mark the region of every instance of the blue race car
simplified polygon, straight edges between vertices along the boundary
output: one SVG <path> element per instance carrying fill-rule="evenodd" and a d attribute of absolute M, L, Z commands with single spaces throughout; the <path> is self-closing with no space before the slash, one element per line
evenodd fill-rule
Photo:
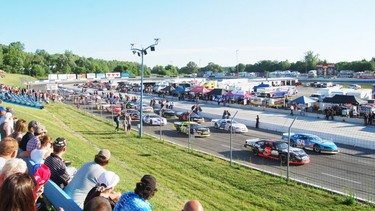
<path fill-rule="evenodd" d="M 318 136 L 312 134 L 298 133 L 291 133 L 290 136 L 290 145 L 294 147 L 297 147 L 305 149 L 309 149 L 314 151 L 318 153 L 326 153 L 335 154 L 339 152 L 339 151 L 335 143 L 329 140 L 325 140 L 321 138 Z M 282 138 L 282 139 L 287 141 L 288 139 L 288 133 L 283 133 Z"/>

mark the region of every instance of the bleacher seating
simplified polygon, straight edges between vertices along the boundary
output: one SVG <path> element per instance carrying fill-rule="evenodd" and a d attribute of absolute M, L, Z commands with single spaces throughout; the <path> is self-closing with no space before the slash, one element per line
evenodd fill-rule
<path fill-rule="evenodd" d="M 44 185 L 44 194 L 43 194 L 47 199 L 56 209 L 57 210 L 59 210 L 59 208 L 63 208 L 66 211 L 82 211 L 82 210 L 73 200 L 70 196 L 68 196 L 57 184 L 50 180 Z M 35 163 L 29 158 L 24 158 L 24 159 L 27 164 L 29 175 L 33 176 L 32 175 L 32 170 Z"/>
<path fill-rule="evenodd" d="M 7 93 L 1 93 L 0 95 L 0 99 L 6 102 L 17 104 L 25 106 L 27 106 L 42 109 L 44 106 L 41 104 L 31 99 L 26 96 L 21 95 L 17 95 L 13 93 L 9 93 L 9 92 Z"/>

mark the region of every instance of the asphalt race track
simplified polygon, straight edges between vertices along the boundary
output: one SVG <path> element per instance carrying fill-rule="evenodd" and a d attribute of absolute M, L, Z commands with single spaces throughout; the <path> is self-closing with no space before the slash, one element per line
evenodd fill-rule
<path fill-rule="evenodd" d="M 298 166 L 290 165 L 290 170 L 289 174 L 290 178 L 319 187 L 346 194 L 353 195 L 358 198 L 367 201 L 375 202 L 375 155 L 374 150 L 337 144 L 341 152 L 335 155 L 321 154 L 306 150 L 310 157 L 310 163 L 305 165 Z M 264 138 L 267 139 L 280 139 L 282 133 L 248 127 L 249 131 L 243 134 L 233 133 L 231 137 L 232 143 L 232 161 L 273 174 L 286 177 L 287 173 L 287 166 L 282 166 L 280 162 L 256 156 L 248 149 L 244 145 L 246 139 Z M 211 136 L 203 138 L 190 137 L 190 148 L 207 153 L 230 160 L 230 133 L 223 130 L 215 129 L 209 118 L 202 124 L 209 127 L 211 131 Z M 178 133 L 173 126 L 173 122 L 179 120 L 173 119 L 168 119 L 168 124 L 162 127 L 143 124 L 143 132 L 156 138 L 165 140 L 187 148 L 189 145 L 189 137 L 185 134 Z M 93 109 L 94 105 L 87 105 L 80 108 L 88 111 L 107 119 L 112 122 L 112 114 L 103 112 Z M 137 128 L 138 121 L 133 120 L 132 125 L 133 130 Z"/>

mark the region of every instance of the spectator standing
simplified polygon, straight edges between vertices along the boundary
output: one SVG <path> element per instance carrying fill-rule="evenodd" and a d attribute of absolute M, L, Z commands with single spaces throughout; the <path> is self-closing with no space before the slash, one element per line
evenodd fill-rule
<path fill-rule="evenodd" d="M 19 174 L 14 174 L 9 176 L 4 182 L 0 190 L 1 199 L 0 202 L 0 210 L 22 210 L 35 211 L 36 207 L 34 195 L 34 183 L 31 177 L 26 174 L 21 174 L 17 173 Z"/>
<path fill-rule="evenodd" d="M 120 113 L 118 113 L 114 118 L 114 119 L 116 126 L 115 131 L 117 131 L 118 132 L 120 128 L 119 129 L 120 125 Z"/>
<path fill-rule="evenodd" d="M 127 124 L 127 131 L 130 131 L 131 129 L 131 125 L 132 121 L 131 116 L 132 115 L 128 114 L 125 116 L 127 118 L 125 120 Z"/>
<path fill-rule="evenodd" d="M 112 210 L 116 204 L 115 199 L 117 202 L 118 198 L 122 195 L 118 192 L 114 192 L 113 190 L 120 180 L 118 174 L 117 176 L 114 172 L 108 171 L 106 171 L 101 174 L 98 180 L 98 182 L 97 186 L 91 189 L 88 194 L 84 202 L 84 210 L 93 210 L 92 206 L 103 199 L 105 199 L 106 203 L 105 203 L 108 210 Z"/>
<path fill-rule="evenodd" d="M 110 161 L 111 155 L 110 151 L 106 149 L 101 149 L 96 156 L 95 154 L 95 159 L 93 162 L 89 162 L 85 164 L 78 170 L 73 178 L 69 184 L 64 189 L 67 194 L 82 208 L 83 208 L 85 198 L 90 190 L 98 184 L 98 179 L 101 174 L 105 171 L 104 167 L 108 165 L 109 161 Z"/>
<path fill-rule="evenodd" d="M 76 171 L 75 167 L 71 167 L 67 168 L 65 163 L 63 159 L 63 155 L 66 153 L 67 149 L 67 142 L 64 138 L 60 137 L 53 142 L 53 153 L 51 153 L 49 157 L 47 157 L 45 161 L 45 165 L 49 167 L 51 172 L 51 180 L 57 184 L 60 188 L 64 189 L 68 184 L 71 180 Z"/>
<path fill-rule="evenodd" d="M 257 115 L 256 120 L 256 128 L 259 128 L 259 115 Z"/>
<path fill-rule="evenodd" d="M 227 114 L 227 110 L 224 110 L 222 117 L 222 119 L 226 119 Z"/>
<path fill-rule="evenodd" d="M 292 104 L 290 107 L 290 115 L 293 116 L 294 114 L 293 115 L 294 110 L 294 106 Z"/>
<path fill-rule="evenodd" d="M 144 175 L 141 180 L 141 181 L 137 183 L 134 192 L 127 192 L 122 195 L 118 201 L 114 209 L 114 211 L 130 211 L 137 210 L 150 211 L 152 210 L 152 206 L 147 200 L 151 199 L 155 194 L 157 192 L 156 183 L 156 178 L 151 175 Z"/>
<path fill-rule="evenodd" d="M 17 156 L 18 148 L 18 141 L 10 137 L 5 137 L 0 143 L 0 170 L 2 169 L 5 164 L 7 160 L 14 158 Z"/>
<path fill-rule="evenodd" d="M 227 112 L 226 119 L 230 119 L 231 115 L 228 109 Z"/>
<path fill-rule="evenodd" d="M 201 204 L 198 200 L 189 200 L 189 201 L 185 203 L 184 208 L 183 207 L 182 211 L 202 211 L 204 210 L 202 205 Z"/>

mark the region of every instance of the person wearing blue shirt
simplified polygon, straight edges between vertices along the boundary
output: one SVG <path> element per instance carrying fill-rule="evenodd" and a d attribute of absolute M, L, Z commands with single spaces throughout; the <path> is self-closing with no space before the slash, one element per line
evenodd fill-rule
<path fill-rule="evenodd" d="M 156 184 L 156 178 L 151 175 L 144 175 L 141 180 L 141 181 L 137 183 L 134 192 L 127 192 L 123 194 L 117 202 L 116 205 L 113 210 L 116 211 L 150 211 L 152 210 L 152 206 L 147 200 L 154 196 L 157 191 Z"/>

